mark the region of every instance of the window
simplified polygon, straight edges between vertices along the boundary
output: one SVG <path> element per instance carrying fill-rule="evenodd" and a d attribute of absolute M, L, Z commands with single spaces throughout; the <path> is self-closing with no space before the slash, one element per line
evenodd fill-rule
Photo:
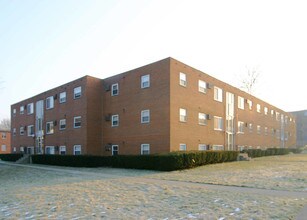
<path fill-rule="evenodd" d="M 224 150 L 224 146 L 222 145 L 213 145 L 212 148 L 212 150 Z"/>
<path fill-rule="evenodd" d="M 82 93 L 81 86 L 79 87 L 74 88 L 74 99 L 77 99 L 81 98 Z"/>
<path fill-rule="evenodd" d="M 252 109 L 253 102 L 251 100 L 247 100 L 247 102 L 249 106 L 249 110 L 253 110 Z"/>
<path fill-rule="evenodd" d="M 180 144 L 180 146 L 179 150 L 182 151 L 186 151 L 187 149 L 186 144 Z"/>
<path fill-rule="evenodd" d="M 257 125 L 257 134 L 261 134 L 261 126 L 259 125 Z"/>
<path fill-rule="evenodd" d="M 214 116 L 214 130 L 223 130 L 223 119 L 220 117 Z"/>
<path fill-rule="evenodd" d="M 202 113 L 198 113 L 198 121 L 199 125 L 206 125 L 206 114 Z"/>
<path fill-rule="evenodd" d="M 240 96 L 238 96 L 238 108 L 244 110 L 244 98 Z"/>
<path fill-rule="evenodd" d="M 54 123 L 52 120 L 51 122 L 47 122 L 46 125 L 46 134 L 53 134 L 54 132 Z"/>
<path fill-rule="evenodd" d="M 6 145 L 2 145 L 1 147 L 1 151 L 4 152 L 6 151 Z"/>
<path fill-rule="evenodd" d="M 20 127 L 20 135 L 24 135 L 24 127 L 22 127 L 24 126 Z"/>
<path fill-rule="evenodd" d="M 276 112 L 276 121 L 279 121 L 280 119 L 280 113 L 278 112 Z"/>
<path fill-rule="evenodd" d="M 119 85 L 117 82 L 116 84 L 112 84 L 111 89 L 111 96 L 117 96 L 119 93 Z"/>
<path fill-rule="evenodd" d="M 80 128 L 81 126 L 81 116 L 76 116 L 78 117 L 74 117 L 74 128 Z"/>
<path fill-rule="evenodd" d="M 181 86 L 182 86 L 186 87 L 187 83 L 186 78 L 186 74 L 181 72 L 180 73 L 180 82 L 179 82 Z"/>
<path fill-rule="evenodd" d="M 47 98 L 46 101 L 46 109 L 49 109 L 54 108 L 54 98 L 55 97 L 51 96 Z"/>
<path fill-rule="evenodd" d="M 267 136 L 268 134 L 268 127 L 265 127 L 264 130 L 265 135 Z"/>
<path fill-rule="evenodd" d="M 275 116 L 274 115 L 274 110 L 272 108 L 271 113 L 271 117 Z"/>
<path fill-rule="evenodd" d="M 260 113 L 261 113 L 261 105 L 259 104 L 257 104 L 257 112 Z"/>
<path fill-rule="evenodd" d="M 150 110 L 145 110 L 141 111 L 141 123 L 149 123 L 150 121 Z"/>
<path fill-rule="evenodd" d="M 16 128 L 13 128 L 13 136 L 16 136 Z"/>
<path fill-rule="evenodd" d="M 115 127 L 119 125 L 119 115 L 112 115 L 112 127 Z"/>
<path fill-rule="evenodd" d="M 29 115 L 34 113 L 34 105 L 35 104 L 31 103 L 27 105 L 27 114 Z"/>
<path fill-rule="evenodd" d="M 206 93 L 206 88 L 207 90 L 206 86 L 207 88 L 206 84 L 207 83 L 201 80 L 199 80 L 198 83 L 198 88 L 199 92 L 204 93 Z"/>
<path fill-rule="evenodd" d="M 55 150 L 54 146 L 46 146 L 45 151 L 46 154 L 55 154 Z"/>
<path fill-rule="evenodd" d="M 214 100 L 221 102 L 223 101 L 223 90 L 221 88 L 215 87 L 214 88 Z"/>
<path fill-rule="evenodd" d="M 203 151 L 208 150 L 206 145 L 204 144 L 199 144 L 198 147 L 199 151 Z"/>
<path fill-rule="evenodd" d="M 59 122 L 59 126 L 60 124 L 59 129 L 62 130 L 66 129 L 66 119 L 61 119 Z"/>
<path fill-rule="evenodd" d="M 117 145 L 112 145 L 112 156 L 114 156 L 118 155 L 119 150 L 119 146 Z"/>
<path fill-rule="evenodd" d="M 266 107 L 264 107 L 264 114 L 267 115 L 268 115 L 268 108 Z"/>
<path fill-rule="evenodd" d="M 34 126 L 33 125 L 29 125 L 27 128 L 27 136 L 35 137 L 34 136 Z"/>
<path fill-rule="evenodd" d="M 13 116 L 16 116 L 16 109 L 13 109 Z"/>
<path fill-rule="evenodd" d="M 141 155 L 149 155 L 150 153 L 150 144 L 141 144 Z"/>
<path fill-rule="evenodd" d="M 61 155 L 65 155 L 66 153 L 66 146 L 60 146 L 59 149 L 59 154 Z"/>
<path fill-rule="evenodd" d="M 145 76 L 141 76 L 141 88 L 146 88 L 150 87 L 150 75 L 143 75 Z"/>
<path fill-rule="evenodd" d="M 7 136 L 5 132 L 3 132 L 2 135 L 2 139 L 6 139 L 6 135 Z"/>
<path fill-rule="evenodd" d="M 253 127 L 252 123 L 249 123 L 249 132 L 251 133 L 253 131 Z"/>
<path fill-rule="evenodd" d="M 24 106 L 20 106 L 20 113 L 21 115 L 24 114 Z"/>
<path fill-rule="evenodd" d="M 244 122 L 240 121 L 238 121 L 238 133 L 244 133 Z"/>
<path fill-rule="evenodd" d="M 180 122 L 186 122 L 187 120 L 187 113 L 186 109 L 180 108 Z"/>
<path fill-rule="evenodd" d="M 65 103 L 66 101 L 66 92 L 61 92 L 59 96 L 59 102 L 61 103 Z"/>
<path fill-rule="evenodd" d="M 81 145 L 74 145 L 74 155 L 81 155 Z"/>

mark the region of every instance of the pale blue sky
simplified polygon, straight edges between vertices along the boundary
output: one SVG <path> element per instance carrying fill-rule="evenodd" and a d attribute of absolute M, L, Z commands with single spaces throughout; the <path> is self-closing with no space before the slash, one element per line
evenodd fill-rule
<path fill-rule="evenodd" d="M 10 105 L 52 88 L 86 75 L 103 78 L 123 72 L 170 56 L 235 86 L 239 86 L 240 76 L 246 74 L 246 67 L 258 67 L 260 75 L 255 95 L 264 100 L 286 111 L 307 109 L 306 89 L 307 64 L 307 35 L 306 26 L 307 16 L 305 2 L 297 0 L 287 1 L 260 0 L 256 1 L 244 0 L 240 1 L 172 0 L 102 0 L 98 1 L 88 0 L 0 0 L 0 119 L 10 117 Z"/>

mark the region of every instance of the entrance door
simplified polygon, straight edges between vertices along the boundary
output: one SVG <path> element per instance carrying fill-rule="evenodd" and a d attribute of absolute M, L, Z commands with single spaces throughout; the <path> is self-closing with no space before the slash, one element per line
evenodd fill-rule
<path fill-rule="evenodd" d="M 32 155 L 33 153 L 34 155 L 34 147 L 32 146 L 27 148 L 27 153 Z"/>
<path fill-rule="evenodd" d="M 227 150 L 234 150 L 234 132 L 235 134 L 234 127 L 234 94 L 227 92 L 226 93 L 226 145 Z"/>
<path fill-rule="evenodd" d="M 43 154 L 43 145 L 44 133 L 43 126 L 44 108 L 44 100 L 41 100 L 36 102 L 36 154 Z"/>

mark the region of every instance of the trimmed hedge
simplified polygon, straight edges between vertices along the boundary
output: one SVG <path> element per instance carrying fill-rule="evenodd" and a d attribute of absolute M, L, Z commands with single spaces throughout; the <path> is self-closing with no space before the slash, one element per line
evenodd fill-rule
<path fill-rule="evenodd" d="M 38 164 L 55 165 L 59 166 L 82 167 L 109 167 L 122 168 L 143 169 L 152 170 L 169 171 L 186 169 L 203 165 L 217 163 L 236 161 L 239 152 L 233 151 L 203 151 L 201 152 L 177 152 L 165 154 L 145 155 L 129 155 L 107 156 L 97 156 L 81 155 L 77 156 L 69 155 L 32 155 L 32 162 Z"/>
<path fill-rule="evenodd" d="M 0 154 L 0 159 L 4 161 L 9 161 L 14 162 L 16 161 L 22 157 L 23 157 L 23 154 Z"/>
<path fill-rule="evenodd" d="M 265 150 L 257 149 L 252 149 L 244 150 L 243 152 L 248 154 L 249 157 L 253 158 L 266 156 L 281 155 L 285 155 L 290 153 L 291 152 L 295 152 L 297 151 L 292 151 L 292 149 L 284 148 L 269 148 Z"/>

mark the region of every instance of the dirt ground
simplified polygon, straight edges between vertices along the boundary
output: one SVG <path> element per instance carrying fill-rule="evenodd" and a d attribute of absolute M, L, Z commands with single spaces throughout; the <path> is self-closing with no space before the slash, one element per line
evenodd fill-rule
<path fill-rule="evenodd" d="M 43 166 L 13 166 L 7 163 L 0 163 L 0 219 L 151 219 L 285 219 L 294 219 L 300 211 L 307 203 L 307 166 L 307 154 L 303 155 L 291 155 L 276 157 L 265 157 L 246 162 L 237 162 L 205 166 L 189 170 L 170 172 L 161 172 L 103 168 L 67 168 Z M 290 195 L 281 195 L 275 196 L 259 191 L 252 192 L 228 190 L 222 186 L 215 189 L 208 187 L 204 183 L 223 185 L 242 186 L 261 189 L 273 189 L 283 190 Z M 300 192 L 294 196 L 290 193 Z"/>

